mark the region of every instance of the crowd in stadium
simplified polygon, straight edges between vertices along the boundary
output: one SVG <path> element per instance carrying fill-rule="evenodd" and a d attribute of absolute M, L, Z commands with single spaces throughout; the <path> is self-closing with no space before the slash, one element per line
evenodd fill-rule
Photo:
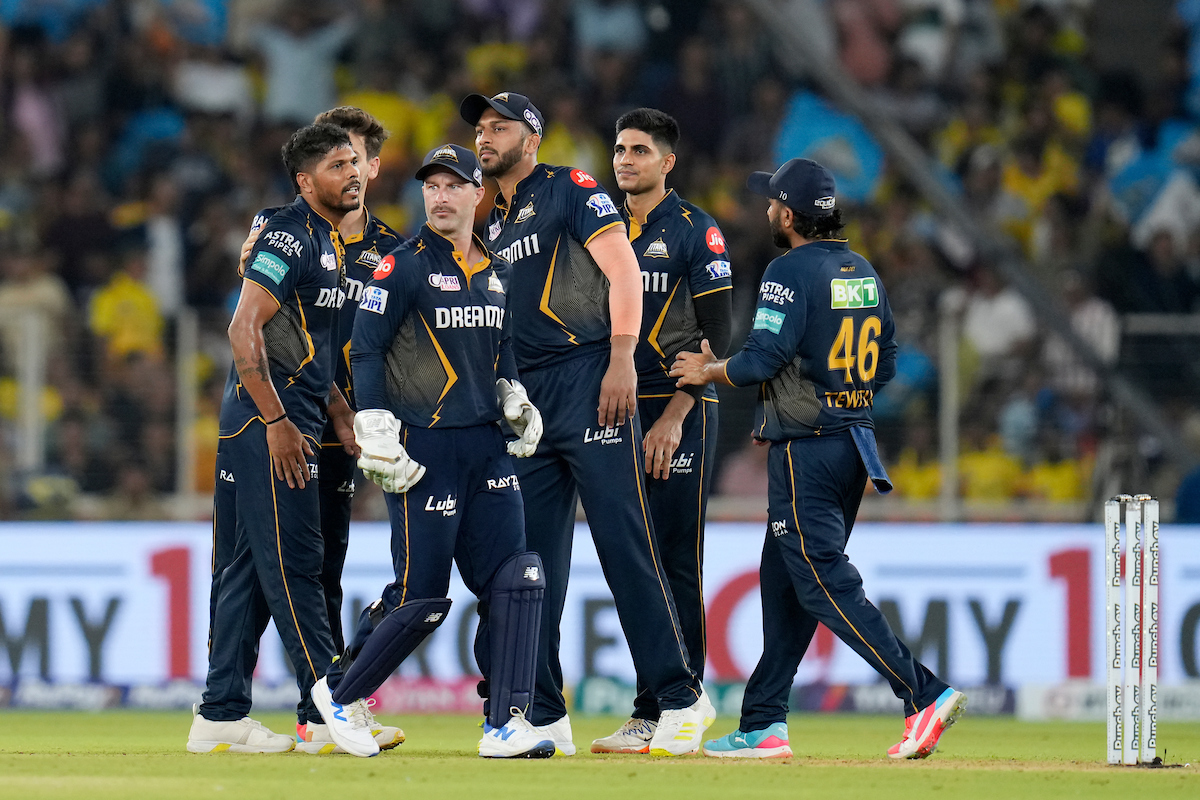
<path fill-rule="evenodd" d="M 278 150 L 290 132 L 336 104 L 366 108 L 390 129 L 368 208 L 397 230 L 410 234 L 422 218 L 420 192 L 411 175 L 428 149 L 449 139 L 470 146 L 473 132 L 458 116 L 458 103 L 467 93 L 518 89 L 533 98 L 548 120 L 540 160 L 585 169 L 613 191 L 611 154 L 615 118 L 635 106 L 660 107 L 679 120 L 684 135 L 670 186 L 718 219 L 733 257 L 735 345 L 748 330 L 759 279 L 776 250 L 767 231 L 764 202 L 744 190 L 748 172 L 772 169 L 802 148 L 835 171 L 850 245 L 878 267 L 895 310 L 900 346 L 898 375 L 875 405 L 880 444 L 899 495 L 911 501 L 934 500 L 941 490 L 937 460 L 938 326 L 944 308 L 961 317 L 958 373 L 962 407 L 960 476 L 966 500 L 1086 502 L 1114 421 L 1102 384 L 1066 345 L 1039 325 L 1029 304 L 892 169 L 862 125 L 833 108 L 804 76 L 788 74 L 777 42 L 741 0 L 432 0 L 135 2 L 76 0 L 54 4 L 11 3 L 0 9 L 0 266 L 0 517 L 152 519 L 175 516 L 168 500 L 176 485 L 176 334 L 182 309 L 199 315 L 196 492 L 212 491 L 219 400 L 230 362 L 225 331 L 238 293 L 237 258 L 254 212 L 293 196 Z M 1076 330 L 1110 363 L 1118 360 L 1122 313 L 1192 313 L 1200 290 L 1200 37 L 1192 44 L 1200 3 L 1180 0 L 1152 83 L 1132 72 L 1099 69 L 1090 46 L 1091 0 L 794 0 L 783 7 L 808 19 L 815 41 L 924 147 L 967 209 L 1017 242 L 1037 280 L 1067 307 Z M 44 311 L 48 332 L 46 468 L 35 476 L 16 470 L 19 359 L 28 309 Z M 765 495 L 765 449 L 748 445 L 754 390 L 723 393 L 719 495 Z M 1199 429 L 1183 394 L 1158 396 L 1182 431 Z M 1182 477 L 1166 469 L 1154 488 L 1168 498 Z M 366 503 L 360 513 L 382 517 L 382 505 Z"/>

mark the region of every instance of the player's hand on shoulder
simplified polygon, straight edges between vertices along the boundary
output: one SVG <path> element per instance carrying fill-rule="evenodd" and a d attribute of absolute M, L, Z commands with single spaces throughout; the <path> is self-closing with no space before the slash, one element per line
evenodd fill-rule
<path fill-rule="evenodd" d="M 497 379 L 496 391 L 503 415 L 519 438 L 508 444 L 507 449 L 510 454 L 519 458 L 528 457 L 535 452 L 542 436 L 543 424 L 540 412 L 530 401 L 523 385 L 518 380 Z"/>
<path fill-rule="evenodd" d="M 365 476 L 390 493 L 405 493 L 425 475 L 426 468 L 408 456 L 399 440 L 400 424 L 391 412 L 383 409 L 364 409 L 355 414 L 354 427 L 355 442 L 362 452 L 357 463 Z"/>
<path fill-rule="evenodd" d="M 254 227 L 249 233 L 241 248 L 238 269 L 238 273 L 239 277 L 245 277 L 246 266 L 247 262 L 261 231 L 261 227 Z"/>

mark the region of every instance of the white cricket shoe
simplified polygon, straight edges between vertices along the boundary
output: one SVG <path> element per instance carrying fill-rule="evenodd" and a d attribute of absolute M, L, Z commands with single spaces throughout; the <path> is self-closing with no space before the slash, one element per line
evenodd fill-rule
<path fill-rule="evenodd" d="M 649 752 L 651 741 L 658 726 L 658 722 L 649 720 L 631 717 L 612 735 L 594 740 L 591 747 L 591 753 L 636 753 L 645 754 Z"/>
<path fill-rule="evenodd" d="M 658 726 L 649 744 L 649 753 L 653 756 L 675 756 L 692 754 L 699 751 L 703 734 L 715 721 L 716 713 L 706 691 L 702 689 L 700 697 L 693 705 L 683 709 L 662 710 Z"/>
<path fill-rule="evenodd" d="M 291 751 L 296 744 L 291 736 L 274 733 L 260 723 L 248 717 L 232 721 L 211 721 L 199 715 L 198 705 L 193 705 L 193 721 L 188 735 L 187 750 L 192 753 L 279 753 Z"/>
<path fill-rule="evenodd" d="M 503 726 L 493 727 L 485 720 L 483 724 L 484 734 L 478 745 L 478 755 L 482 757 L 497 758 L 548 758 L 554 755 L 556 745 L 542 731 L 529 723 L 520 709 L 513 706 L 510 710 L 512 716 Z"/>
<path fill-rule="evenodd" d="M 555 756 L 573 756 L 576 752 L 576 747 L 573 742 L 569 715 L 565 715 L 549 725 L 538 726 L 537 730 L 553 740 L 555 747 Z"/>
<path fill-rule="evenodd" d="M 313 687 L 311 695 L 314 702 L 328 728 L 329 736 L 346 752 L 361 757 L 375 756 L 380 752 L 380 748 L 372 735 L 367 718 L 368 710 L 364 699 L 345 704 L 334 702 L 326 678 L 322 677 Z"/>
<path fill-rule="evenodd" d="M 373 697 L 365 700 L 368 727 L 373 737 L 381 750 L 390 750 L 405 742 L 405 735 L 402 729 L 398 727 L 384 725 L 378 721 L 370 710 L 377 702 Z"/>
<path fill-rule="evenodd" d="M 296 751 L 311 754 L 345 754 L 345 750 L 339 747 L 329 734 L 328 725 L 310 722 L 303 726 L 297 725 L 297 734 Z"/>

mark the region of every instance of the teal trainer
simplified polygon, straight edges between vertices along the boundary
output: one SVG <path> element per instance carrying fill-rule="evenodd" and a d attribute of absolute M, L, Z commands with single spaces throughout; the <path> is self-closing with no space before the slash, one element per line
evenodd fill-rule
<path fill-rule="evenodd" d="M 789 745 L 787 725 L 783 722 L 775 722 L 766 729 L 746 733 L 739 729 L 718 739 L 706 741 L 703 747 L 703 754 L 710 757 L 733 758 L 790 758 L 793 754 Z"/>

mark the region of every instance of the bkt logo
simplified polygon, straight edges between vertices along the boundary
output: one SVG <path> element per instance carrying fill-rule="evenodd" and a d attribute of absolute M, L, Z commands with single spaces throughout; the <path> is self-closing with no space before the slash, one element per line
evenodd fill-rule
<path fill-rule="evenodd" d="M 520 488 L 516 474 L 496 479 L 487 479 L 486 483 L 488 490 L 509 488 L 518 489 Z"/>
<path fill-rule="evenodd" d="M 621 431 L 621 427 L 606 427 L 597 431 L 593 431 L 590 427 L 585 430 L 583 441 L 585 443 L 598 441 L 605 445 L 615 443 L 619 443 L 623 441 L 623 437 L 620 436 Z"/>
<path fill-rule="evenodd" d="M 456 514 L 456 499 L 453 495 L 449 495 L 445 500 L 437 500 L 432 496 L 428 497 L 424 510 L 428 512 L 441 512 L 444 517 L 449 517 Z"/>
<path fill-rule="evenodd" d="M 319 291 L 315 305 L 319 308 L 331 308 L 340 309 L 345 301 L 347 296 L 345 292 L 339 288 L 322 288 Z"/>
<path fill-rule="evenodd" d="M 538 581 L 540 577 L 540 572 L 538 566 L 527 566 L 524 571 L 523 575 L 524 579 L 532 581 Z"/>
<path fill-rule="evenodd" d="M 772 534 L 776 537 L 779 537 L 783 535 L 787 532 L 787 525 L 786 521 L 779 520 L 781 521 L 772 521 L 770 526 Z"/>
<path fill-rule="evenodd" d="M 879 306 L 879 299 L 876 282 L 873 277 L 858 279 L 831 279 L 831 308 L 836 309 L 870 308 Z"/>

